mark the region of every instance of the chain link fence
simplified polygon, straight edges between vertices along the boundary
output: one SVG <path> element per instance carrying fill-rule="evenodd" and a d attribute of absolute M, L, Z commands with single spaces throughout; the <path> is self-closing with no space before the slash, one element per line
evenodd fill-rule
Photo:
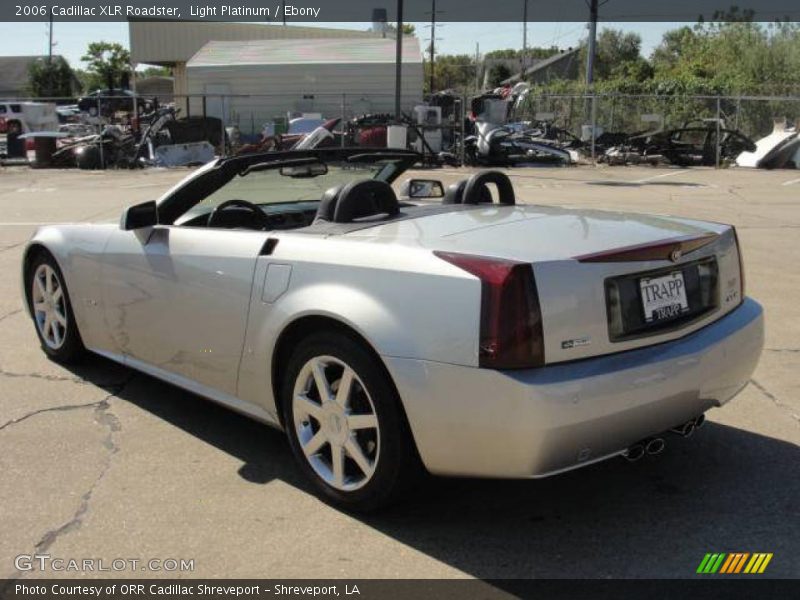
<path fill-rule="evenodd" d="M 538 95 L 528 94 L 516 107 L 513 119 L 522 121 L 552 120 L 553 124 L 586 139 L 590 131 L 632 134 L 661 129 L 668 130 L 701 125 L 710 122 L 719 122 L 723 127 L 739 131 L 756 141 L 772 132 L 775 119 L 786 119 L 788 126 L 795 125 L 800 118 L 800 96 L 720 96 L 594 95 Z"/>
<path fill-rule="evenodd" d="M 800 96 L 708 96 L 577 94 L 570 95 L 528 94 L 517 103 L 510 116 L 511 121 L 533 122 L 547 120 L 586 141 L 586 155 L 595 156 L 591 132 L 623 133 L 628 135 L 661 129 L 667 130 L 718 123 L 720 127 L 737 130 L 756 141 L 772 132 L 775 119 L 786 119 L 789 127 L 800 121 Z M 30 98 L 0 99 L 0 107 L 32 101 L 57 103 L 60 121 L 77 121 L 98 131 L 108 124 L 135 125 L 138 119 L 156 106 L 174 105 L 178 118 L 213 117 L 219 120 L 221 131 L 235 129 L 242 143 L 257 143 L 263 135 L 288 134 L 291 119 L 307 115 L 318 115 L 323 119 L 342 119 L 334 131 L 342 134 L 351 120 L 366 115 L 385 115 L 386 121 L 393 120 L 395 97 L 392 89 L 385 93 L 365 95 L 346 93 L 304 94 L 300 97 L 289 97 L 282 93 L 253 95 L 233 94 L 171 94 L 167 103 L 156 97 L 127 95 L 87 96 L 79 101 L 74 98 Z M 403 96 L 403 112 L 433 144 L 433 150 L 453 150 L 462 138 L 469 102 L 469 97 L 451 97 L 451 102 L 440 105 L 441 119 L 435 113 L 430 120 L 418 120 L 413 107 L 422 104 L 422 98 Z M 15 115 L 0 113 L 0 128 L 8 127 Z M 408 143 L 412 147 L 417 137 L 411 132 Z"/>

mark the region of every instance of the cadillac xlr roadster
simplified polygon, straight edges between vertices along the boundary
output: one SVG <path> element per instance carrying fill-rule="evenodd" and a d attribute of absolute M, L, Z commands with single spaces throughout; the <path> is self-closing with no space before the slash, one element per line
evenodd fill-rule
<path fill-rule="evenodd" d="M 706 410 L 725 404 L 748 383 L 763 346 L 762 308 L 746 296 L 741 251 L 733 226 L 676 218 L 566 208 L 517 202 L 511 181 L 499 171 L 480 172 L 446 189 L 436 180 L 399 178 L 419 157 L 410 151 L 331 149 L 258 154 L 216 160 L 197 170 L 157 200 L 126 208 L 118 224 L 74 224 L 40 227 L 26 248 L 22 267 L 24 297 L 45 354 L 58 361 L 72 361 L 89 350 L 206 397 L 285 431 L 299 466 L 325 498 L 351 510 L 372 510 L 398 497 L 424 470 L 437 475 L 518 478 L 544 477 L 620 455 L 632 460 L 664 449 L 663 434 L 671 430 L 685 434 L 702 424 Z"/>

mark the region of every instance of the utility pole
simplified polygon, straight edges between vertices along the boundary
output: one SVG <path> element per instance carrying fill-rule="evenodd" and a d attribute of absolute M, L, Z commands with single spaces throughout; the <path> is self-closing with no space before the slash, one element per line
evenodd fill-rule
<path fill-rule="evenodd" d="M 47 95 L 53 95 L 53 71 L 52 67 L 53 43 L 53 12 L 51 7 L 49 11 L 48 36 L 48 57 L 47 61 L 48 69 L 48 90 Z"/>
<path fill-rule="evenodd" d="M 594 66 L 596 51 L 596 41 L 598 14 L 598 0 L 590 0 L 590 18 L 586 75 L 586 80 L 587 86 L 591 95 L 590 104 L 591 141 L 591 156 L 593 161 L 596 156 L 596 130 L 597 126 L 596 119 L 596 96 L 593 89 L 594 73 Z"/>
<path fill-rule="evenodd" d="M 435 50 L 436 28 L 436 0 L 432 0 L 431 21 L 430 55 L 430 77 L 429 90 L 430 94 L 434 94 L 435 74 Z"/>
<path fill-rule="evenodd" d="M 596 41 L 598 14 L 598 0 L 590 0 L 590 17 L 588 43 L 586 74 L 586 82 L 590 87 L 593 83 L 594 77 L 594 65 L 596 50 Z"/>
<path fill-rule="evenodd" d="M 480 92 L 481 88 L 480 81 L 480 66 L 479 61 L 480 59 L 479 44 L 480 43 L 476 42 L 475 63 L 475 81 L 476 93 Z"/>
<path fill-rule="evenodd" d="M 402 74 L 403 42 L 403 0 L 397 0 L 397 23 L 396 46 L 396 62 L 395 85 L 395 122 L 400 124 L 401 118 L 401 96 Z"/>
<path fill-rule="evenodd" d="M 51 9 L 49 13 L 48 38 L 48 63 L 49 65 L 52 61 L 53 37 L 53 15 Z"/>
<path fill-rule="evenodd" d="M 528 0 L 523 0 L 523 45 L 521 61 L 521 65 L 520 80 L 524 80 L 524 77 L 527 66 L 527 32 L 528 10 Z"/>

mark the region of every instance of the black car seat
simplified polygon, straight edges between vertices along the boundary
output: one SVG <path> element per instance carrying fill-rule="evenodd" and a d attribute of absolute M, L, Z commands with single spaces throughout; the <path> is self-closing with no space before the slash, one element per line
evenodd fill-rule
<path fill-rule="evenodd" d="M 323 193 L 313 223 L 322 222 L 333 222 L 334 218 L 334 214 L 340 195 L 343 186 L 339 185 L 330 188 Z"/>
<path fill-rule="evenodd" d="M 464 193 L 468 180 L 466 179 L 449 186 L 448 187 L 442 200 L 442 204 L 463 204 Z M 485 185 L 481 189 L 481 198 L 480 203 L 492 203 L 493 201 L 490 190 Z"/>
<path fill-rule="evenodd" d="M 490 170 L 477 173 L 471 176 L 466 183 L 463 192 L 462 203 L 467 204 L 478 204 L 486 202 L 487 195 L 491 203 L 492 197 L 487 184 L 493 184 L 497 187 L 498 197 L 498 203 L 502 205 L 516 205 L 515 193 L 512 182 L 506 174 L 499 171 L 492 171 Z"/>
<path fill-rule="evenodd" d="M 399 214 L 399 204 L 395 193 L 390 185 L 381 181 L 368 179 L 352 182 L 345 185 L 342 189 L 335 207 L 333 221 L 337 223 L 349 223 L 357 220 L 380 215 L 394 216 Z"/>

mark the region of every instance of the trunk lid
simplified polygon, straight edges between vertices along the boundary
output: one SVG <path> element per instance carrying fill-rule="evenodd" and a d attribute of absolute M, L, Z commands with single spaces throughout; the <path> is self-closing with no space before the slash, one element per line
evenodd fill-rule
<path fill-rule="evenodd" d="M 623 351 L 677 339 L 715 321 L 738 306 L 742 300 L 738 248 L 731 226 L 678 218 L 555 207 L 527 206 L 504 207 L 487 206 L 397 221 L 347 234 L 379 243 L 405 244 L 437 250 L 514 260 L 532 264 L 541 311 L 546 363 L 550 364 Z M 677 279 L 686 289 L 676 305 L 669 296 L 661 305 L 656 297 L 647 304 L 643 298 L 652 292 L 644 287 L 668 286 Z"/>
<path fill-rule="evenodd" d="M 433 250 L 457 251 L 529 262 L 563 259 L 676 237 L 700 235 L 711 232 L 718 233 L 724 230 L 724 226 L 684 219 L 607 211 L 538 206 L 495 207 L 471 208 L 392 222 L 352 232 L 346 236 L 368 238 L 378 242 L 404 243 L 431 248 Z"/>

